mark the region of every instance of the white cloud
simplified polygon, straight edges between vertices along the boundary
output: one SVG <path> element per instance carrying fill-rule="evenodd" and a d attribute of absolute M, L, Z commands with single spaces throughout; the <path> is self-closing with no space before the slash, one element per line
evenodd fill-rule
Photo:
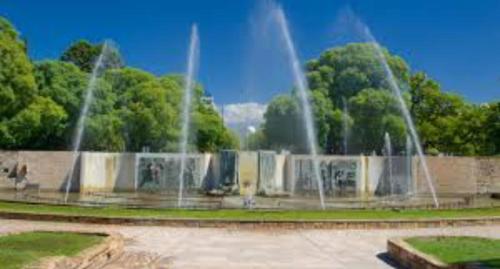
<path fill-rule="evenodd" d="M 247 103 L 239 103 L 224 105 L 224 120 L 227 125 L 242 125 L 240 124 L 258 126 L 263 120 L 263 116 L 266 110 L 267 106 L 266 104 L 261 104 L 253 102 Z"/>

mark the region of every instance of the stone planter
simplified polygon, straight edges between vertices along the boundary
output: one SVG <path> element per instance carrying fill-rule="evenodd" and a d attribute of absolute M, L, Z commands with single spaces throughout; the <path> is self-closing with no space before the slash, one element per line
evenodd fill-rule
<path fill-rule="evenodd" d="M 28 269 L 83 269 L 100 268 L 106 263 L 120 255 L 123 251 L 124 241 L 122 236 L 118 234 L 114 234 L 83 232 L 76 232 L 82 234 L 108 236 L 100 243 L 84 250 L 75 256 L 69 257 L 62 256 L 60 257 L 48 257 L 43 259 L 37 263 L 26 268 Z"/>
<path fill-rule="evenodd" d="M 432 256 L 422 252 L 416 249 L 406 242 L 405 243 L 404 238 L 395 238 L 388 240 L 387 248 L 388 252 L 392 258 L 405 268 L 416 269 L 424 268 L 427 269 L 473 269 L 484 268 L 477 264 L 447 264 L 439 260 Z"/>

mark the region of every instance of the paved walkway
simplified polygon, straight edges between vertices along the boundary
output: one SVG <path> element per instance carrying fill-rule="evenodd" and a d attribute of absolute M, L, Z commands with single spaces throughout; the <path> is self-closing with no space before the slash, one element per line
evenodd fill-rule
<path fill-rule="evenodd" d="M 46 230 L 66 230 L 111 231 L 121 233 L 125 238 L 125 253 L 104 268 L 106 269 L 173 268 L 313 268 L 392 268 L 385 255 L 387 238 L 414 235 L 474 235 L 500 238 L 500 226 L 399 230 L 244 230 L 201 228 L 185 228 L 97 225 L 41 222 L 0 219 L 0 234 L 12 231 Z"/>

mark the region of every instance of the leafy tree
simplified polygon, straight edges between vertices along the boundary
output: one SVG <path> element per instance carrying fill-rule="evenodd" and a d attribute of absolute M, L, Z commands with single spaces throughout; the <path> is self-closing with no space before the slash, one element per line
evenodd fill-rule
<path fill-rule="evenodd" d="M 85 40 L 79 40 L 71 45 L 61 56 L 60 60 L 67 62 L 71 62 L 77 66 L 83 71 L 88 73 L 92 72 L 95 63 L 99 56 L 102 52 L 104 44 L 92 44 Z M 103 64 L 105 69 L 112 68 L 120 68 L 124 66 L 123 60 L 119 52 L 111 46 L 108 46 L 104 60 Z"/>
<path fill-rule="evenodd" d="M 317 142 L 320 149 L 326 153 L 341 152 L 342 129 L 342 112 L 334 106 L 322 91 L 313 91 L 311 94 L 313 112 L 313 116 L 315 121 L 315 129 L 317 137 Z"/>
<path fill-rule="evenodd" d="M 259 150 L 263 149 L 268 148 L 268 144 L 266 136 L 262 128 L 260 128 L 254 133 L 249 134 L 246 138 L 245 144 L 248 150 Z"/>
<path fill-rule="evenodd" d="M 193 120 L 192 129 L 194 134 L 191 139 L 191 144 L 196 146 L 197 149 L 202 152 L 216 152 L 223 149 L 239 149 L 239 141 L 237 135 L 224 125 L 222 118 L 212 105 L 202 104 L 198 101 L 198 107 L 192 116 Z"/>
<path fill-rule="evenodd" d="M 71 144 L 89 86 L 89 76 L 95 62 L 103 50 L 104 44 L 93 44 L 83 40 L 72 44 L 63 54 L 60 61 L 45 61 L 37 63 L 34 69 L 26 54 L 26 46 L 10 23 L 0 17 L 0 78 L 0 148 L 67 149 Z M 130 68 L 115 68 L 123 66 L 123 61 L 118 51 L 111 46 L 107 46 L 104 56 L 104 71 L 95 84 L 89 110 L 84 123 L 85 129 L 81 150 L 141 151 L 144 146 L 149 146 L 152 151 L 178 151 L 181 105 L 184 83 L 183 75 L 169 75 L 158 77 L 141 70 Z M 221 118 L 215 108 L 202 102 L 203 88 L 197 83 L 193 99 L 192 121 L 194 126 L 190 138 L 192 150 L 213 151 L 224 148 L 235 148 L 239 145 L 236 136 L 224 126 Z"/>
<path fill-rule="evenodd" d="M 331 99 L 334 106 L 341 107 L 342 103 L 342 97 L 348 99 L 365 89 L 370 88 L 388 88 L 385 71 L 378 58 L 373 44 L 369 43 L 353 43 L 345 46 L 332 49 L 326 51 L 316 60 L 309 61 L 307 65 L 307 75 L 310 87 L 312 91 L 320 91 L 327 95 Z M 404 60 L 399 57 L 391 55 L 385 48 L 383 52 L 391 69 L 401 84 L 407 83 L 409 76 L 409 69 Z"/>
<path fill-rule="evenodd" d="M 491 147 L 487 145 L 488 137 L 488 131 L 482 127 L 487 120 L 488 110 L 479 106 L 468 104 L 462 97 L 449 93 L 442 92 L 438 83 L 427 77 L 424 73 L 420 72 L 413 75 L 410 80 L 411 106 L 411 111 L 416 123 L 424 148 L 428 151 L 456 155 L 464 155 L 487 154 L 491 151 Z"/>
<path fill-rule="evenodd" d="M 126 102 L 120 109 L 123 120 L 126 124 L 125 127 L 128 143 L 127 148 L 132 151 L 140 151 L 143 146 L 147 146 L 154 151 L 164 151 L 169 149 L 169 143 L 176 143 L 178 140 L 178 134 L 175 130 L 177 126 L 171 124 L 177 122 L 176 117 L 178 117 L 177 111 L 166 102 L 164 90 L 158 81 L 154 80 L 138 84 L 130 88 L 124 93 Z"/>
<path fill-rule="evenodd" d="M 65 121 L 68 117 L 64 109 L 49 98 L 45 97 L 36 97 L 30 105 L 21 111 L 8 121 L 7 125 L 13 137 L 13 145 L 16 147 L 35 149 L 44 149 L 51 148 L 54 142 L 53 138 L 62 135 L 65 129 Z"/>
<path fill-rule="evenodd" d="M 59 148 L 67 148 L 71 144 L 80 115 L 89 82 L 89 74 L 85 73 L 78 68 L 74 64 L 60 61 L 45 61 L 36 64 L 35 73 L 40 96 L 48 97 L 63 108 L 68 115 L 67 119 L 65 123 L 66 128 L 64 132 L 57 135 L 53 133 L 53 138 L 52 146 Z M 93 116 L 98 115 L 104 115 L 113 112 L 116 97 L 108 83 L 99 78 L 92 92 L 94 96 L 87 116 L 86 121 L 91 121 Z M 98 135 L 92 137 L 87 135 L 82 145 L 82 149 L 93 149 L 87 145 L 95 144 L 94 140 L 101 142 L 104 140 Z M 122 135 L 117 131 L 111 139 L 116 139 L 116 136 Z"/>
<path fill-rule="evenodd" d="M 30 103 L 37 94 L 35 80 L 33 74 L 33 67 L 26 53 L 24 42 L 20 39 L 19 35 L 13 26 L 4 18 L 0 16 L 0 122 L 11 117 Z"/>
<path fill-rule="evenodd" d="M 486 146 L 486 154 L 493 154 L 500 155 L 500 100 L 487 105 L 483 106 L 486 111 L 487 116 L 483 126 L 481 129 L 487 133 Z"/>
<path fill-rule="evenodd" d="M 124 123 L 116 111 L 111 113 L 95 115 L 87 119 L 85 126 L 84 143 L 84 147 L 89 150 L 100 151 L 114 151 L 118 152 L 126 150 L 126 142 L 122 132 Z"/>
<path fill-rule="evenodd" d="M 76 66 L 74 64 L 60 61 L 44 61 L 36 64 L 35 69 L 36 80 L 39 91 L 39 95 L 50 98 L 63 107 L 70 116 L 72 121 L 76 121 L 82 105 L 83 98 L 88 82 L 88 75 L 82 71 Z"/>
<path fill-rule="evenodd" d="M 352 144 L 358 151 L 368 154 L 374 151 L 380 152 L 383 147 L 384 141 L 384 135 L 387 131 L 391 137 L 392 143 L 396 152 L 400 151 L 404 146 L 406 135 L 406 126 L 404 120 L 401 115 L 397 101 L 390 91 L 377 89 L 365 89 L 349 100 L 349 105 L 351 114 L 354 119 L 354 124 L 352 128 Z"/>
<path fill-rule="evenodd" d="M 281 95 L 276 97 L 270 102 L 264 115 L 265 121 L 263 127 L 263 133 L 265 134 L 268 145 L 271 149 L 285 149 L 296 152 L 307 152 L 307 147 L 304 128 L 303 128 L 301 108 L 298 99 L 293 95 Z"/>

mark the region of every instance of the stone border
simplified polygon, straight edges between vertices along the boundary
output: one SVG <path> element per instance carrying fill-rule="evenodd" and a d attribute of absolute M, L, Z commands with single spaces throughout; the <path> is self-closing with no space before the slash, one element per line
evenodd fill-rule
<path fill-rule="evenodd" d="M 99 268 L 122 253 L 123 252 L 124 242 L 123 238 L 120 234 L 114 233 L 85 232 L 79 231 L 75 232 L 71 231 L 53 231 L 43 230 L 43 232 L 65 232 L 89 235 L 94 235 L 107 236 L 102 242 L 98 244 L 83 250 L 75 256 L 68 257 L 66 256 L 57 256 L 47 257 L 32 265 L 27 267 L 27 269 L 84 269 Z M 39 230 L 35 230 L 30 232 L 35 232 Z"/>
<path fill-rule="evenodd" d="M 97 224 L 110 225 L 154 226 L 182 227 L 205 228 L 220 228 L 279 229 L 401 229 L 424 228 L 456 227 L 471 226 L 500 225 L 500 217 L 466 218 L 434 219 L 417 220 L 405 219 L 381 220 L 370 220 L 366 219 L 354 220 L 263 220 L 209 219 L 175 218 L 136 218 L 114 217 L 76 216 L 57 214 L 41 214 L 14 212 L 0 212 L 0 218 L 7 219 L 15 219 L 35 221 L 46 221 Z"/>
<path fill-rule="evenodd" d="M 396 238 L 392 239 L 389 239 L 387 243 L 387 249 L 390 256 L 398 262 L 398 263 L 406 268 L 420 268 L 433 269 L 454 268 L 458 268 L 460 267 L 451 266 L 439 260 L 432 256 L 422 252 L 418 250 L 413 247 L 408 243 L 404 241 L 404 238 Z"/>
<path fill-rule="evenodd" d="M 407 238 L 394 238 L 388 240 L 387 245 L 387 249 L 390 256 L 398 262 L 398 263 L 406 268 L 415 268 L 438 269 L 473 269 L 482 268 L 481 266 L 475 263 L 452 264 L 448 264 L 443 262 L 437 258 L 429 254 L 420 251 L 415 248 L 405 241 L 403 240 Z"/>

